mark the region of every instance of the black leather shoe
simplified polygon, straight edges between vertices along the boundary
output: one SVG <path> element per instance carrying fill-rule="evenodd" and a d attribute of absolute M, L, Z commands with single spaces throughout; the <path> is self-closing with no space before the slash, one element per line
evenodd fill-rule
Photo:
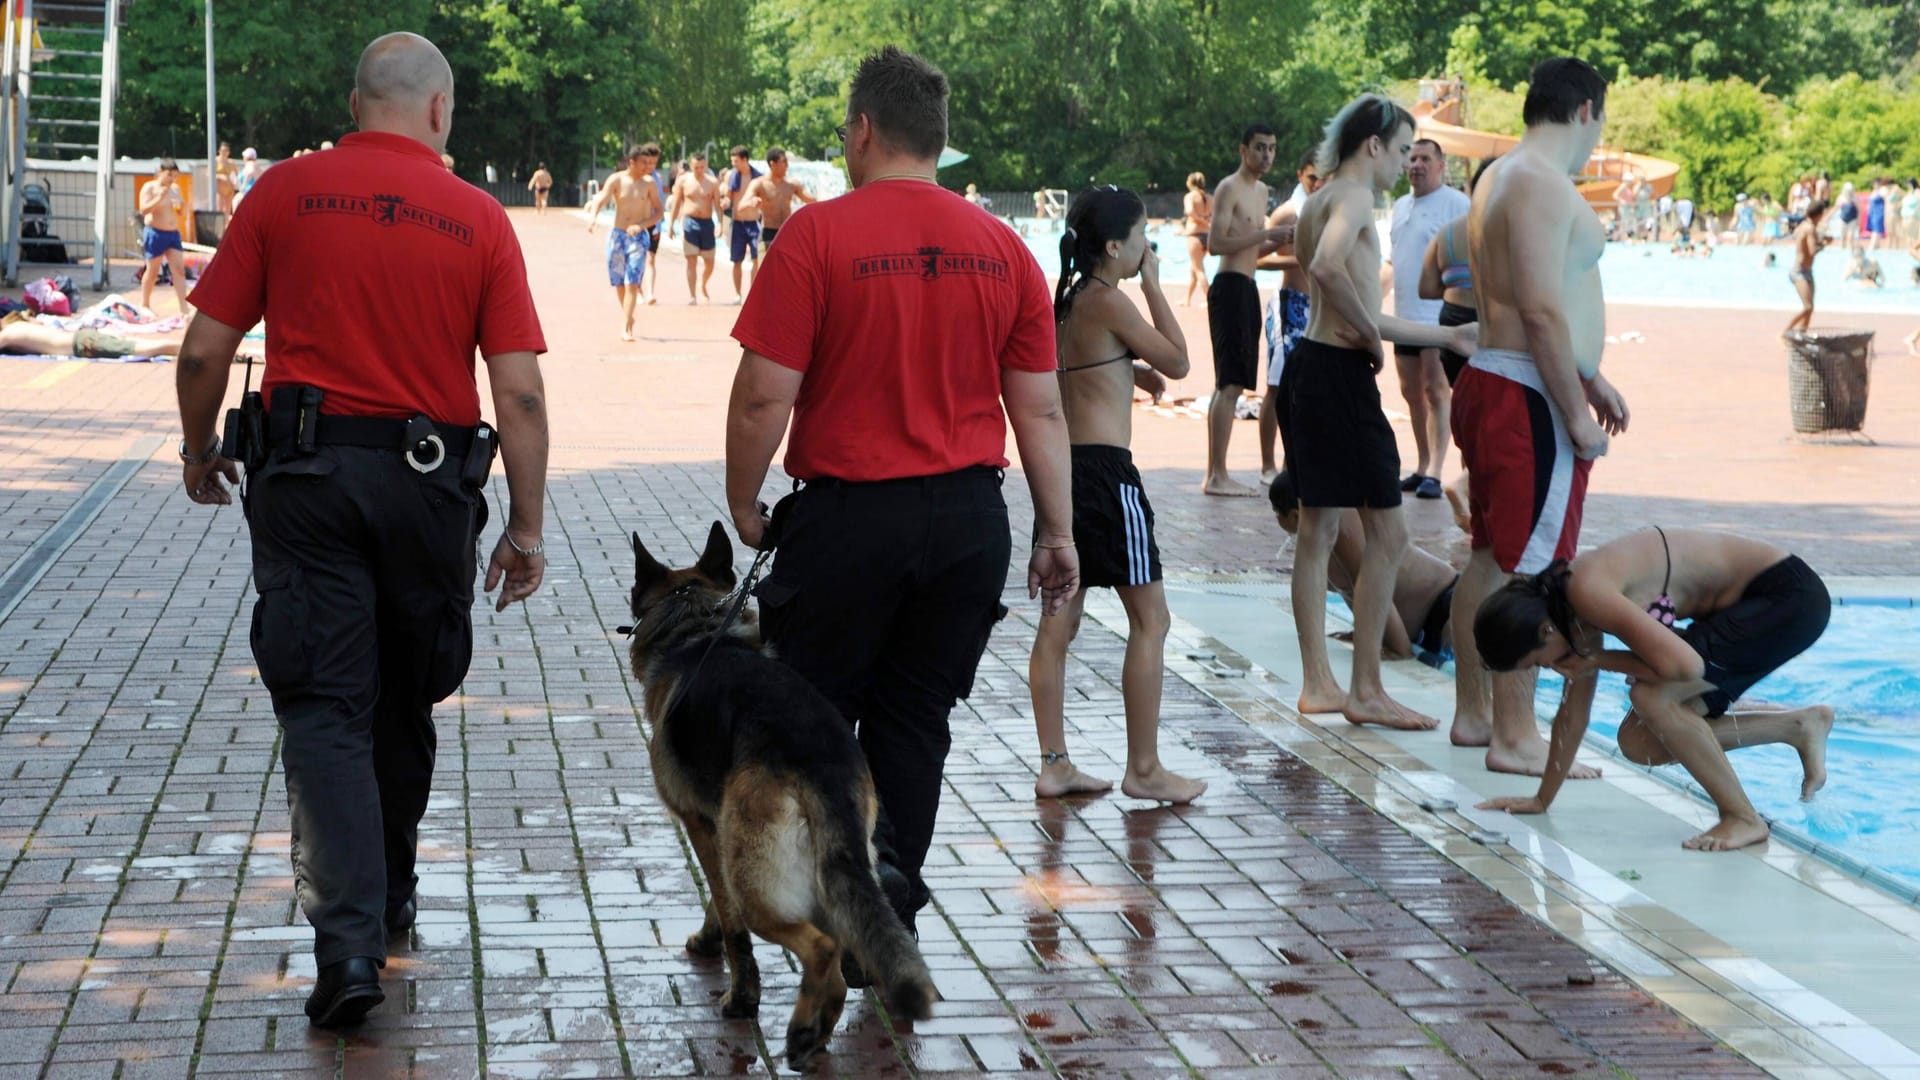
<path fill-rule="evenodd" d="M 384 993 L 380 987 L 378 963 L 371 957 L 353 957 L 321 968 L 314 990 L 306 1002 L 305 1010 L 313 1026 L 323 1028 L 339 1028 L 359 1024 L 371 1009 L 384 1001 Z"/>
<path fill-rule="evenodd" d="M 410 896 L 402 906 L 388 911 L 385 917 L 385 926 L 390 938 L 406 934 L 415 924 L 417 916 L 417 896 Z"/>

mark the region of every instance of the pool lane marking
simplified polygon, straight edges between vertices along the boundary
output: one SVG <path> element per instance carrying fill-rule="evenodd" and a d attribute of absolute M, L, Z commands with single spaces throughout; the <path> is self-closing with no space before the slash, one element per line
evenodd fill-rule
<path fill-rule="evenodd" d="M 166 440 L 159 438 L 148 438 L 134 443 L 127 454 L 108 468 L 53 525 L 28 547 L 17 560 L 0 575 L 0 623 L 4 622 L 61 555 L 90 525 L 133 476 L 149 461 Z"/>

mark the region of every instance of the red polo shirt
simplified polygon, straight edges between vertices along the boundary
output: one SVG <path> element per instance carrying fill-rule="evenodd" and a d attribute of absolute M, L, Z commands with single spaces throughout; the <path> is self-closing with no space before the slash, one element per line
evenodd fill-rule
<path fill-rule="evenodd" d="M 435 152 L 412 138 L 381 132 L 347 134 L 332 150 L 282 162 L 265 171 L 242 203 L 190 301 L 218 321 L 245 329 L 267 319 L 267 361 L 262 389 L 288 384 L 314 385 L 324 391 L 323 413 L 404 417 L 422 413 L 447 424 L 472 425 L 480 419 L 474 356 L 546 350 L 516 236 L 496 199 L 447 172 Z"/>
<path fill-rule="evenodd" d="M 867 481 L 940 474 L 975 465 L 1006 466 L 1006 422 L 999 395 L 1002 368 L 1048 373 L 1056 368 L 1054 323 L 1046 279 L 1022 240 L 1003 221 L 934 184 L 909 180 L 872 182 L 847 195 L 798 209 L 781 229 L 779 243 L 768 248 L 732 334 L 742 346 L 804 374 L 789 435 L 785 469 L 792 477 Z"/>

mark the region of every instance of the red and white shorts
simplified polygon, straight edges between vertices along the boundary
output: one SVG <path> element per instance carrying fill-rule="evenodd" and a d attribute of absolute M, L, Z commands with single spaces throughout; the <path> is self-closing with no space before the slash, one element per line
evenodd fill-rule
<path fill-rule="evenodd" d="M 1513 351 L 1483 349 L 1472 357 L 1454 389 L 1451 413 L 1453 435 L 1469 475 L 1472 547 L 1490 549 L 1501 568 L 1509 573 L 1538 573 L 1556 559 L 1573 559 L 1576 550 L 1591 462 L 1577 457 L 1564 418 L 1547 392 L 1531 356 Z"/>

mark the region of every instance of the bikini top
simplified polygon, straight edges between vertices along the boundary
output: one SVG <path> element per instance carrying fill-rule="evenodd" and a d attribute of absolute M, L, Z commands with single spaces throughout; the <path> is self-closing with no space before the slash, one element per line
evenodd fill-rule
<path fill-rule="evenodd" d="M 1657 526 L 1653 526 L 1660 537 L 1666 557 L 1666 569 L 1661 592 L 1650 604 L 1647 609 L 1648 614 L 1670 629 L 1674 627 L 1677 620 L 1677 607 L 1668 592 L 1671 575 L 1671 551 L 1663 530 Z"/>
<path fill-rule="evenodd" d="M 1454 227 L 1450 224 L 1444 232 L 1445 240 L 1446 263 L 1441 271 L 1440 278 L 1444 287 L 1451 289 L 1472 289 L 1472 278 L 1470 264 L 1456 255 L 1454 243 Z"/>
<path fill-rule="evenodd" d="M 1129 362 L 1140 358 L 1132 353 L 1128 352 L 1115 357 L 1072 367 L 1061 366 L 1056 370 L 1061 374 L 1077 372 L 1105 366 L 1114 363 Z"/>

